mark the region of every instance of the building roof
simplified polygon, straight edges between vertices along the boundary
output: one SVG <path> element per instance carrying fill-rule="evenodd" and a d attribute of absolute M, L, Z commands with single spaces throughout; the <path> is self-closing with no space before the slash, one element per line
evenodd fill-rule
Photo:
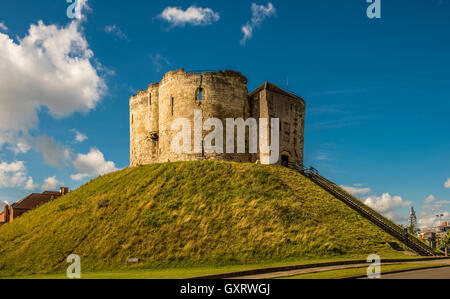
<path fill-rule="evenodd" d="M 249 94 L 249 96 L 252 96 L 262 91 L 263 90 L 268 90 L 296 99 L 300 100 L 304 105 L 305 103 L 305 102 L 303 98 L 294 94 L 294 93 L 286 91 L 282 89 L 274 84 L 267 82 L 266 82 Z"/>
<path fill-rule="evenodd" d="M 37 207 L 46 203 L 56 198 L 61 196 L 61 192 L 48 191 L 46 191 L 41 194 L 38 194 L 34 193 L 29 195 L 17 202 L 11 205 L 15 209 L 20 209 L 29 210 L 37 208 Z"/>

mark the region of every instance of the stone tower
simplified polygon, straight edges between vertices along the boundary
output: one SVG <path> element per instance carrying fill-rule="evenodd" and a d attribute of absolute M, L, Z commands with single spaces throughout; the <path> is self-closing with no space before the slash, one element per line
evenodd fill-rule
<path fill-rule="evenodd" d="M 303 164 L 304 125 L 305 121 L 305 103 L 303 99 L 285 91 L 267 82 L 248 95 L 247 80 L 242 74 L 232 71 L 206 72 L 202 73 L 188 72 L 182 69 L 166 73 L 161 82 L 149 85 L 148 89 L 139 91 L 137 95 L 130 97 L 130 166 L 171 161 L 187 161 L 209 159 L 243 162 L 253 162 L 265 160 L 262 153 L 251 154 L 247 151 L 243 154 L 214 153 L 210 154 L 201 153 L 188 153 L 176 154 L 171 149 L 171 142 L 175 133 L 172 129 L 173 120 L 181 118 L 194 121 L 194 111 L 201 111 L 201 116 L 203 120 L 214 118 L 221 120 L 224 125 L 227 119 L 274 118 L 280 118 L 280 164 L 294 163 Z M 246 148 L 248 149 L 248 133 L 246 139 Z M 203 137 L 207 136 L 208 132 L 202 132 Z M 226 139 L 224 135 L 224 147 L 226 147 Z M 191 136 L 194 145 L 194 132 Z"/>

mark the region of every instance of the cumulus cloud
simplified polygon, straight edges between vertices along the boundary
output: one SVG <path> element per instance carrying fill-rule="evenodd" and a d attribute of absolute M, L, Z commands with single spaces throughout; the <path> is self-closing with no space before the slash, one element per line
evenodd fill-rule
<path fill-rule="evenodd" d="M 25 162 L 21 161 L 16 161 L 10 163 L 4 162 L 0 163 L 0 187 L 10 188 L 19 187 L 23 186 L 30 177 L 27 176 L 27 170 L 25 164 Z"/>
<path fill-rule="evenodd" d="M 115 25 L 106 25 L 104 30 L 106 31 L 104 32 L 115 35 L 121 39 L 128 40 L 128 37 L 123 32 L 119 26 Z"/>
<path fill-rule="evenodd" d="M 431 195 L 426 198 L 424 202 L 423 209 L 419 215 L 418 220 L 419 227 L 424 228 L 437 227 L 440 223 L 440 217 L 437 217 L 437 215 L 444 215 L 441 220 L 444 221 L 449 217 L 449 213 L 443 209 L 443 204 L 449 204 L 450 201 L 437 201 L 435 196 Z"/>
<path fill-rule="evenodd" d="M 2 22 L 0 22 L 0 29 L 4 31 L 8 31 L 8 27 Z"/>
<path fill-rule="evenodd" d="M 372 191 L 371 188 L 362 188 L 361 185 L 354 185 L 354 187 L 350 186 L 339 186 L 343 189 L 349 193 L 356 196 L 359 195 L 364 195 L 369 193 Z"/>
<path fill-rule="evenodd" d="M 77 174 L 71 175 L 71 179 L 74 181 L 81 181 L 87 178 L 92 177 L 92 175 L 88 174 L 81 173 Z"/>
<path fill-rule="evenodd" d="M 44 183 L 41 188 L 43 190 L 54 190 L 58 188 L 63 186 L 64 184 L 63 182 L 56 180 L 58 179 L 54 176 L 55 177 L 50 177 L 44 180 Z"/>
<path fill-rule="evenodd" d="M 106 86 L 98 71 L 99 66 L 95 67 L 91 62 L 94 55 L 81 31 L 79 23 L 74 21 L 62 28 L 55 25 L 45 25 L 41 20 L 35 25 L 31 25 L 27 35 L 16 42 L 6 34 L 0 33 L 0 55 L 1 59 L 0 68 L 0 136 L 12 132 L 25 132 L 36 127 L 38 123 L 38 112 L 44 108 L 55 118 L 61 118 L 69 116 L 76 112 L 85 112 L 94 109 L 106 91 Z M 84 5 L 85 1 L 78 5 Z"/>
<path fill-rule="evenodd" d="M 449 217 L 449 212 L 445 212 L 433 213 L 431 210 L 430 212 L 426 212 L 421 214 L 419 218 L 418 223 L 419 227 L 423 228 L 427 228 L 436 227 L 440 225 L 440 221 L 442 220 L 443 221 Z M 443 215 L 442 218 L 441 217 L 437 217 L 437 215 Z"/>
<path fill-rule="evenodd" d="M 106 161 L 102 152 L 95 148 L 91 148 L 89 153 L 85 155 L 79 153 L 76 158 L 73 162 L 73 166 L 80 172 L 78 174 L 74 174 L 71 178 L 74 180 L 79 180 L 96 175 L 104 175 L 117 170 L 114 162 L 110 161 Z"/>
<path fill-rule="evenodd" d="M 0 131 L 0 148 L 1 150 L 4 144 L 8 144 L 8 150 L 14 151 L 15 155 L 17 155 L 23 153 L 27 153 L 31 148 L 30 141 L 30 137 L 26 134 L 17 134 L 17 132 L 7 132 L 3 134 L 2 135 Z"/>
<path fill-rule="evenodd" d="M 34 141 L 34 149 L 42 154 L 44 158 L 45 163 L 49 165 L 54 167 L 61 168 L 69 163 L 71 159 L 71 152 L 70 148 L 61 145 L 52 138 L 44 135 L 37 137 Z"/>
<path fill-rule="evenodd" d="M 9 149 L 15 153 L 16 155 L 20 153 L 27 153 L 30 149 L 31 148 L 29 144 L 27 142 L 23 141 L 22 141 L 17 142 L 17 143 L 10 146 Z"/>
<path fill-rule="evenodd" d="M 445 182 L 444 186 L 445 188 L 450 189 L 450 178 Z"/>
<path fill-rule="evenodd" d="M 31 191 L 36 189 L 38 188 L 38 184 L 35 184 L 33 178 L 31 177 L 29 177 L 26 183 L 24 188 L 27 190 Z"/>
<path fill-rule="evenodd" d="M 158 17 L 170 23 L 171 27 L 175 27 L 177 26 L 182 27 L 186 25 L 197 26 L 203 26 L 212 24 L 220 19 L 220 14 L 215 12 L 210 8 L 204 8 L 195 6 L 191 6 L 185 10 L 180 7 L 169 7 L 171 6 L 165 8 Z"/>
<path fill-rule="evenodd" d="M 74 133 L 75 133 L 75 137 L 74 142 L 79 143 L 81 143 L 88 139 L 88 137 L 84 134 L 83 134 L 77 130 L 75 129 L 70 130 Z"/>
<path fill-rule="evenodd" d="M 403 201 L 402 197 L 398 196 L 392 196 L 388 193 L 384 193 L 381 197 L 371 196 L 362 201 L 367 205 L 385 216 L 394 221 L 404 221 L 405 217 L 396 213 L 396 210 L 402 207 L 412 206 L 412 202 L 408 201 Z"/>
<path fill-rule="evenodd" d="M 244 35 L 241 41 L 241 45 L 245 45 L 247 41 L 252 38 L 254 29 L 259 27 L 262 23 L 266 19 L 275 15 L 276 13 L 276 9 L 270 1 L 267 6 L 261 5 L 257 5 L 256 3 L 252 3 L 252 16 L 251 20 L 246 23 L 242 28 L 242 31 Z"/>

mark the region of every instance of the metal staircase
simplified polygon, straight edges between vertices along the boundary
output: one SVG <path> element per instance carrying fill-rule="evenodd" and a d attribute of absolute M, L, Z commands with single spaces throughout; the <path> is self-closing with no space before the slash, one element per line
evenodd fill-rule
<path fill-rule="evenodd" d="M 359 200 L 332 182 L 321 176 L 318 171 L 313 168 L 308 169 L 297 165 L 292 165 L 290 164 L 285 166 L 287 166 L 299 172 L 309 178 L 318 185 L 343 202 L 358 212 L 364 217 L 369 220 L 414 251 L 422 256 L 429 256 L 440 255 L 439 253 L 403 228 L 397 225 L 371 208 L 364 204 Z"/>

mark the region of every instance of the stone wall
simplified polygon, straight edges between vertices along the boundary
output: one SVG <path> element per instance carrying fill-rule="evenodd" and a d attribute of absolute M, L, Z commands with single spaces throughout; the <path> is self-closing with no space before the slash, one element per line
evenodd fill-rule
<path fill-rule="evenodd" d="M 239 73 L 234 71 L 197 73 L 187 72 L 182 69 L 165 74 L 161 82 L 149 85 L 148 90 L 140 91 L 130 99 L 130 162 L 131 166 L 172 161 L 186 161 L 208 159 L 212 159 L 242 162 L 254 162 L 261 159 L 260 154 L 248 154 L 248 134 L 246 138 L 247 154 L 208 154 L 201 150 L 199 154 L 193 152 L 176 154 L 171 149 L 171 143 L 176 132 L 172 130 L 172 124 L 175 119 L 183 118 L 189 120 L 192 126 L 191 138 L 192 150 L 196 147 L 202 149 L 202 144 L 195 144 L 194 129 L 194 110 L 201 110 L 203 121 L 213 117 L 222 120 L 224 131 L 224 148 L 226 148 L 226 119 L 231 118 L 235 119 L 240 118 L 247 119 L 251 117 L 258 119 L 262 117 L 279 117 L 282 124 L 283 134 L 281 135 L 280 152 L 289 157 L 289 161 L 299 163 L 303 162 L 303 139 L 305 104 L 302 99 L 285 92 L 271 84 L 264 84 L 248 96 L 247 79 Z M 201 140 L 211 132 L 203 131 Z M 237 134 L 235 134 L 235 147 L 237 143 Z"/>
<path fill-rule="evenodd" d="M 306 106 L 304 100 L 299 97 L 289 93 L 270 83 L 265 83 L 249 95 L 250 103 L 254 112 L 253 115 L 259 115 L 260 118 L 280 118 L 280 163 L 284 160 L 289 163 L 303 164 L 304 140 L 305 114 Z M 259 158 L 262 162 L 264 159 L 262 153 Z"/>

